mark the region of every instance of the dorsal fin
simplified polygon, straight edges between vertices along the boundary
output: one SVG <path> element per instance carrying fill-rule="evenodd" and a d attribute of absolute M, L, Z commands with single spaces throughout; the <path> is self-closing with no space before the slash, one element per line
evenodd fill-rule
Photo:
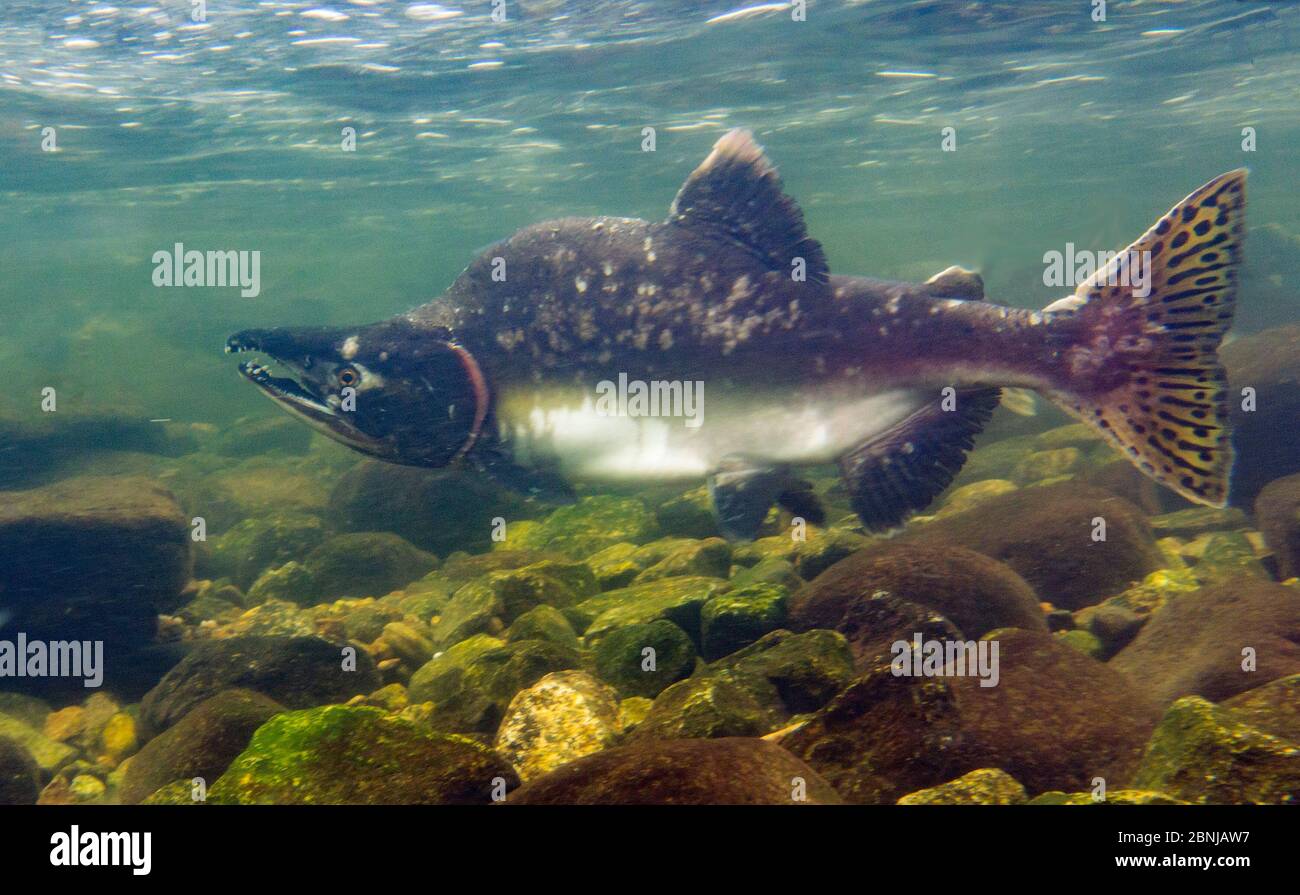
<path fill-rule="evenodd" d="M 711 152 L 686 180 L 672 203 L 669 215 L 671 223 L 699 230 L 739 245 L 756 256 L 770 269 L 789 273 L 796 257 L 805 261 L 807 282 L 828 282 L 829 270 L 821 245 L 808 236 L 801 210 L 795 201 L 783 193 L 779 176 L 749 131 L 734 128 L 716 142 Z"/>

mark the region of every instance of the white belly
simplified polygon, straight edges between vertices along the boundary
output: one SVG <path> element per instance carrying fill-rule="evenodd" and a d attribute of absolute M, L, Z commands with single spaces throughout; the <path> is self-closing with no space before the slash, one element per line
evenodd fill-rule
<path fill-rule="evenodd" d="M 600 409 L 595 394 L 519 391 L 503 398 L 497 409 L 501 431 L 521 464 L 555 465 L 569 479 L 593 481 L 701 479 L 717 468 L 723 457 L 745 457 L 759 464 L 811 465 L 831 462 L 864 441 L 897 425 L 926 401 L 935 399 L 912 390 L 892 390 L 871 395 L 851 394 L 847 388 L 768 395 L 710 392 L 706 386 L 693 416 L 648 415 L 611 413 L 608 402 Z"/>

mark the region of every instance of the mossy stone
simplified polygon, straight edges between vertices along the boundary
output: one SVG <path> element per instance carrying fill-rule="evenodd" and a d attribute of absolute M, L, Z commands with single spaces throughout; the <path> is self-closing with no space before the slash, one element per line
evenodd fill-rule
<path fill-rule="evenodd" d="M 544 604 L 535 607 L 516 618 L 505 634 L 505 639 L 510 642 L 525 640 L 541 640 L 557 644 L 572 649 L 579 649 L 579 639 L 572 626 L 562 612 L 554 607 Z"/>
<path fill-rule="evenodd" d="M 731 590 L 713 597 L 701 609 L 701 637 L 703 658 L 711 661 L 727 655 L 753 643 L 766 634 L 782 627 L 785 622 L 789 597 L 789 590 L 781 584 L 757 583 Z"/>
<path fill-rule="evenodd" d="M 665 618 L 648 623 L 631 625 L 614 630 L 600 640 L 594 649 L 594 665 L 597 675 L 625 696 L 655 697 L 668 686 L 689 676 L 695 667 L 696 652 L 692 641 L 680 627 Z M 646 649 L 654 649 L 653 669 L 647 670 Z"/>
<path fill-rule="evenodd" d="M 899 805 L 1010 805 L 1026 803 L 1028 797 L 1023 786 L 1006 772 L 996 768 L 974 770 L 953 781 L 906 795 L 897 800 Z"/>

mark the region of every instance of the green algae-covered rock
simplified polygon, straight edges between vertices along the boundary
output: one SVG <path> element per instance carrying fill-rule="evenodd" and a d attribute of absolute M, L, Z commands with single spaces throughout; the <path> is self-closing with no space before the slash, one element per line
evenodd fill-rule
<path fill-rule="evenodd" d="M 1140 583 L 1105 601 L 1101 605 L 1118 606 L 1142 615 L 1148 615 L 1163 607 L 1167 602 L 1182 595 L 1192 593 L 1199 589 L 1200 583 L 1190 570 L 1182 569 L 1161 569 L 1147 575 Z"/>
<path fill-rule="evenodd" d="M 504 635 L 505 640 L 512 642 L 524 640 L 540 640 L 550 642 L 571 649 L 579 649 L 579 639 L 571 624 L 560 610 L 552 606 L 543 604 L 535 607 L 516 618 Z"/>
<path fill-rule="evenodd" d="M 505 612 L 501 600 L 495 589 L 484 579 L 478 579 L 460 587 L 433 620 L 432 637 L 435 647 L 444 648 L 465 640 L 473 635 L 498 630 L 503 623 L 499 618 Z"/>
<path fill-rule="evenodd" d="M 629 737 L 632 742 L 689 738 L 758 737 L 776 730 L 783 721 L 776 692 L 768 684 L 766 692 L 758 681 L 744 679 L 734 672 L 722 671 L 686 679 L 670 686 L 657 696 L 648 714 Z"/>
<path fill-rule="evenodd" d="M 49 738 L 39 731 L 16 719 L 0 713 L 0 738 L 12 740 L 27 751 L 34 759 L 41 770 L 47 774 L 53 774 L 76 757 L 76 750 L 65 744 Z"/>
<path fill-rule="evenodd" d="M 303 564 L 296 561 L 289 561 L 282 566 L 265 570 L 251 586 L 245 599 L 247 605 L 257 605 L 273 601 L 290 602 L 302 605 L 310 605 L 316 602 L 316 588 L 314 576 Z"/>
<path fill-rule="evenodd" d="M 196 794 L 203 790 L 197 790 L 192 781 L 188 780 L 176 780 L 162 787 L 142 800 L 141 804 L 148 805 L 167 805 L 171 806 L 205 804 L 207 799 L 196 798 Z"/>
<path fill-rule="evenodd" d="M 613 690 L 581 671 L 564 671 L 546 675 L 530 687 L 517 693 L 510 703 L 494 740 L 494 750 L 517 770 L 521 779 L 528 780 L 541 776 L 564 764 L 613 745 L 622 731 L 619 702 Z"/>
<path fill-rule="evenodd" d="M 1159 792 L 1131 789 L 1123 789 L 1106 793 L 1105 799 L 1099 799 L 1089 792 L 1067 793 L 1056 791 L 1050 791 L 1042 793 L 1030 800 L 1027 804 L 1034 805 L 1183 805 L 1188 803 Z"/>
<path fill-rule="evenodd" d="M 767 634 L 751 645 L 728 656 L 713 665 L 712 669 L 733 670 L 744 677 L 766 680 L 778 692 L 787 711 L 794 714 L 814 711 L 830 700 L 854 678 L 853 655 L 847 640 L 836 631 L 818 629 L 796 634 L 786 630 L 778 630 Z"/>
<path fill-rule="evenodd" d="M 607 590 L 625 587 L 649 564 L 640 558 L 638 545 L 627 542 L 621 542 L 609 546 L 589 556 L 586 561 L 595 575 L 602 590 Z"/>
<path fill-rule="evenodd" d="M 439 614 L 450 600 L 456 588 L 439 571 L 435 571 L 409 584 L 399 592 L 390 597 L 402 612 L 414 616 L 423 621 L 427 621 L 434 615 Z"/>
<path fill-rule="evenodd" d="M 119 788 L 120 800 L 128 805 L 140 802 L 171 781 L 185 780 L 188 801 L 189 781 L 200 777 L 211 786 L 247 746 L 254 732 L 269 719 L 284 710 L 282 706 L 260 693 L 232 688 L 203 701 L 173 726 L 147 743 L 128 763 Z"/>
<path fill-rule="evenodd" d="M 567 608 L 564 612 L 577 629 L 583 631 L 589 643 L 593 643 L 612 630 L 634 624 L 643 624 L 662 618 L 673 621 L 694 639 L 698 639 L 700 611 L 709 598 L 729 588 L 729 584 L 722 579 L 690 576 L 684 576 L 639 584 L 605 593 Z"/>
<path fill-rule="evenodd" d="M 213 541 L 210 563 L 219 575 L 229 576 L 241 589 L 248 589 L 263 571 L 292 560 L 300 560 L 325 540 L 326 533 L 320 518 L 304 513 L 275 513 L 242 520 Z"/>
<path fill-rule="evenodd" d="M 976 769 L 955 780 L 903 796 L 896 803 L 901 805 L 1011 805 L 1024 803 L 1028 798 L 1023 786 L 1007 773 L 999 769 Z"/>
<path fill-rule="evenodd" d="M 718 536 L 720 533 L 707 486 L 701 486 L 664 502 L 656 509 L 656 518 L 660 528 L 664 533 L 672 536 L 704 539 Z"/>
<path fill-rule="evenodd" d="M 1012 473 L 1013 481 L 1023 485 L 1071 474 L 1079 465 L 1081 458 L 1081 451 L 1075 447 L 1062 447 L 1030 453 L 1017 464 Z"/>
<path fill-rule="evenodd" d="M 422 577 L 438 565 L 437 557 L 417 548 L 396 534 L 385 532 L 357 532 L 333 537 L 311 552 L 303 563 L 313 576 L 317 596 L 329 597 L 350 596 L 382 596 Z"/>
<path fill-rule="evenodd" d="M 312 636 L 317 633 L 313 616 L 294 603 L 277 600 L 269 600 L 244 612 L 221 628 L 221 635 L 226 637 L 239 636 Z"/>
<path fill-rule="evenodd" d="M 743 566 L 752 566 L 766 559 L 783 559 L 789 561 L 804 580 L 810 580 L 835 563 L 871 543 L 871 539 L 855 532 L 836 527 L 824 528 L 808 525 L 802 539 L 792 537 L 790 532 L 764 538 L 736 547 L 733 551 L 733 562 Z"/>
<path fill-rule="evenodd" d="M 594 650 L 594 665 L 597 675 L 626 696 L 655 697 L 668 686 L 690 675 L 696 663 L 696 652 L 692 641 L 680 627 L 664 618 L 649 623 L 631 625 L 613 630 L 599 641 Z M 646 654 L 647 649 L 653 650 L 653 654 Z"/>
<path fill-rule="evenodd" d="M 1219 704 L 1220 708 L 1229 713 L 1232 718 L 1268 734 L 1300 744 L 1300 673 L 1277 679 L 1230 698 Z"/>
<path fill-rule="evenodd" d="M 1067 645 L 1090 657 L 1103 661 L 1106 657 L 1106 648 L 1100 639 L 1094 634 L 1089 631 L 1081 629 L 1074 629 L 1060 632 L 1054 635 L 1058 641 Z"/>
<path fill-rule="evenodd" d="M 703 576 L 726 578 L 729 574 L 731 562 L 731 544 L 720 538 L 710 538 L 705 540 L 687 541 L 670 551 L 661 559 L 639 573 L 634 583 L 648 582 L 675 576 Z"/>
<path fill-rule="evenodd" d="M 515 695 L 549 673 L 578 667 L 581 660 L 577 651 L 540 640 L 525 640 L 509 643 L 484 635 L 475 635 L 437 655 L 414 673 L 407 687 L 412 703 L 433 702 L 433 710 L 428 720 L 430 725 L 439 730 L 469 733 L 491 733 L 495 731 L 508 704 Z"/>
<path fill-rule="evenodd" d="M 1300 797 L 1300 745 L 1268 734 L 1235 720 L 1231 713 L 1199 697 L 1189 696 L 1173 702 L 1153 735 L 1135 777 L 1134 787 L 1159 791 L 1190 802 L 1202 804 L 1235 804 L 1239 803 L 1294 804 Z"/>
<path fill-rule="evenodd" d="M 1187 537 L 1213 531 L 1230 531 L 1246 527 L 1248 523 L 1245 513 L 1237 507 L 1220 508 L 1205 506 L 1199 506 L 1151 517 L 1148 521 L 1153 531 L 1159 537 L 1175 536 L 1180 537 Z"/>
<path fill-rule="evenodd" d="M 701 640 L 704 659 L 712 661 L 751 644 L 767 633 L 782 627 L 785 621 L 789 592 L 785 586 L 778 584 L 756 583 L 713 596 L 701 609 Z"/>
<path fill-rule="evenodd" d="M 209 790 L 209 801 L 218 804 L 490 804 L 495 789 L 517 785 L 516 775 L 507 762 L 483 746 L 467 738 L 438 733 L 375 708 L 363 706 L 327 706 L 277 715 L 258 729 L 247 748 Z"/>
<path fill-rule="evenodd" d="M 506 539 L 498 543 L 501 549 L 547 550 L 576 559 L 583 559 L 613 544 L 621 542 L 641 543 L 651 539 L 657 533 L 657 522 L 640 499 L 610 495 L 598 495 L 584 498 L 577 503 L 559 508 L 545 519 L 537 522 L 517 522 L 508 527 Z"/>
<path fill-rule="evenodd" d="M 1229 582 L 1244 576 L 1267 580 L 1271 580 L 1272 576 L 1258 559 L 1250 542 L 1242 532 L 1220 532 L 1210 536 L 1193 571 L 1198 579 L 1206 583 Z"/>
<path fill-rule="evenodd" d="M 936 518 L 956 514 L 972 508 L 989 499 L 1017 490 L 1015 483 L 1005 479 L 988 479 L 975 482 L 951 490 L 936 513 Z"/>
<path fill-rule="evenodd" d="M 736 567 L 730 579 L 731 585 L 736 588 L 744 587 L 754 584 L 774 584 L 781 585 L 793 592 L 805 583 L 795 570 L 793 564 L 787 560 L 778 558 L 767 558 L 749 567 Z"/>

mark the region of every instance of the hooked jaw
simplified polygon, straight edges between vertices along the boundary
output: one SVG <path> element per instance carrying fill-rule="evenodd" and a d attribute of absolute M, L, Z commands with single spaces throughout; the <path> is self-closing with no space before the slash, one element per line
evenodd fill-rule
<path fill-rule="evenodd" d="M 317 387 L 307 372 L 313 365 L 312 350 L 319 339 L 320 333 L 306 330 L 306 336 L 301 338 L 286 330 L 246 330 L 229 337 L 225 347 L 226 353 L 254 353 L 271 359 L 287 368 L 289 376 L 274 376 L 271 364 L 257 360 L 241 361 L 238 367 L 239 373 L 279 406 L 323 433 L 363 452 L 377 453 L 381 442 L 358 429 L 343 413 L 339 398 Z"/>

